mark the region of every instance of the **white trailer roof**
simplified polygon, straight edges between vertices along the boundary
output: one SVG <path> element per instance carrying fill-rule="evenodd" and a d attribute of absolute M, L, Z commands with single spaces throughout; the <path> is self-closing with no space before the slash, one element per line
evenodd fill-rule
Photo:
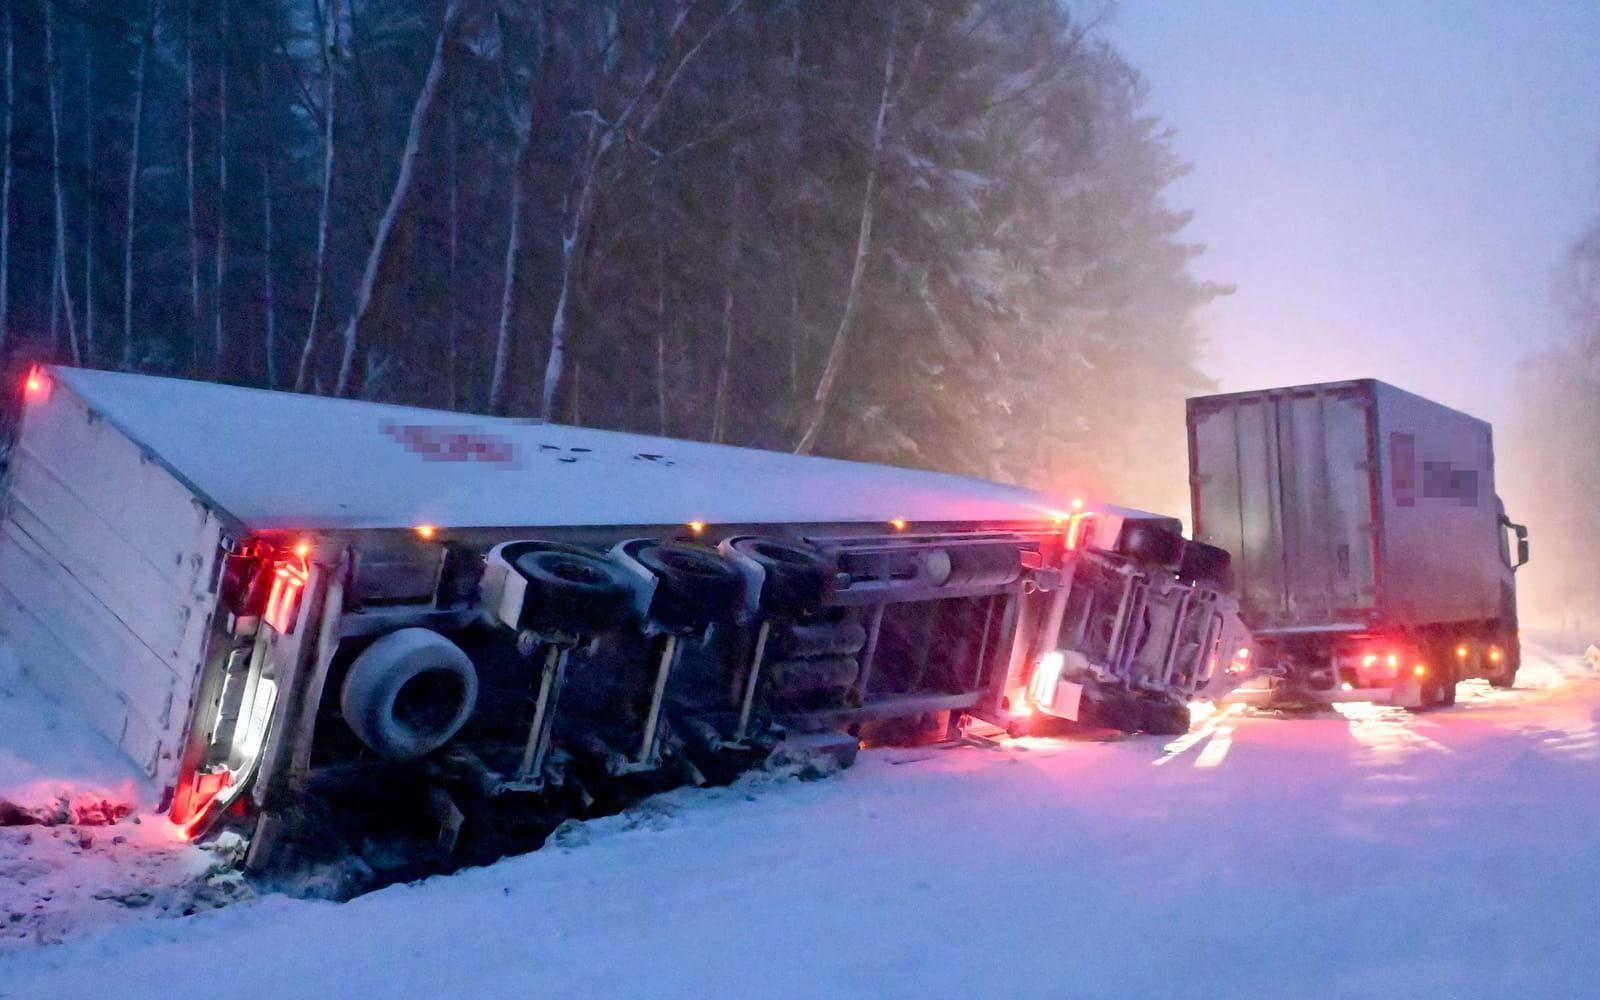
<path fill-rule="evenodd" d="M 126 434 L 202 497 L 252 531 L 414 527 L 423 524 L 455 528 L 681 524 L 692 520 L 726 524 L 871 522 L 902 518 L 912 522 L 1009 522 L 1042 520 L 1066 508 L 1070 501 L 1034 491 L 953 475 L 512 419 L 57 366 L 45 373 Z"/>

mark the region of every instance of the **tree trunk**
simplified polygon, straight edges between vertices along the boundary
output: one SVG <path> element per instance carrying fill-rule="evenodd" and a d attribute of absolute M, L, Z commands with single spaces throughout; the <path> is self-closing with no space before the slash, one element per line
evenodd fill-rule
<path fill-rule="evenodd" d="M 524 193 L 524 160 L 528 144 L 527 137 L 521 137 L 516 148 L 511 174 L 511 196 L 506 246 L 504 258 L 502 297 L 489 396 L 489 411 L 497 416 L 506 412 L 506 378 L 512 330 L 512 318 L 515 306 L 518 263 L 520 252 L 520 232 Z"/>
<path fill-rule="evenodd" d="M 298 392 L 306 391 L 315 359 L 320 318 L 323 306 L 327 249 L 330 221 L 330 199 L 335 163 L 335 79 L 339 23 L 339 0 L 330 0 L 322 47 L 325 84 L 322 147 L 322 173 L 320 189 L 316 247 L 313 266 L 314 286 L 310 318 L 293 388 Z"/>
<path fill-rule="evenodd" d="M 656 391 L 658 407 L 658 432 L 664 436 L 668 433 L 667 364 L 667 327 L 665 261 L 666 233 L 658 215 L 657 231 L 656 276 L 657 288 L 656 311 L 657 326 L 656 347 Z"/>
<path fill-rule="evenodd" d="M 591 117 L 588 137 L 585 143 L 584 167 L 569 227 L 562 235 L 561 279 L 557 301 L 552 315 L 549 350 L 541 393 L 539 416 L 546 421 L 553 418 L 556 397 L 564 372 L 568 319 L 576 268 L 581 248 L 580 241 L 588 225 L 588 216 L 597 179 L 599 161 L 612 140 L 608 129 L 603 136 L 598 117 Z"/>
<path fill-rule="evenodd" d="M 47 91 L 51 125 L 51 167 L 54 202 L 55 251 L 54 255 L 55 283 L 67 329 L 72 361 L 81 364 L 82 360 L 66 268 L 66 211 L 61 176 L 60 133 L 60 96 L 57 83 L 57 69 L 53 23 L 53 0 L 41 0 L 45 25 Z M 59 333 L 52 332 L 53 344 L 58 341 Z M 54 314 L 52 310 L 52 331 L 56 330 Z"/>
<path fill-rule="evenodd" d="M 4 82 L 5 100 L 3 177 L 0 181 L 0 364 L 4 361 L 9 341 L 9 292 L 10 208 L 13 170 L 12 141 L 14 114 L 14 43 L 11 4 L 7 2 L 4 9 L 5 42 L 4 65 Z"/>
<path fill-rule="evenodd" d="M 196 184 L 195 71 L 194 48 L 194 6 L 197 0 L 188 0 L 186 19 L 185 48 L 185 80 L 187 100 L 186 127 L 186 190 L 189 236 L 190 319 L 190 363 L 193 370 L 198 371 L 201 328 L 201 304 L 199 266 L 199 238 Z"/>
<path fill-rule="evenodd" d="M 278 387 L 275 285 L 272 181 L 270 152 L 264 151 L 262 159 L 263 225 L 263 260 L 264 322 L 267 387 L 274 390 Z"/>
<path fill-rule="evenodd" d="M 458 409 L 461 404 L 459 385 L 460 376 L 459 311 L 458 291 L 459 271 L 459 208 L 458 141 L 456 112 L 451 108 L 448 119 L 448 139 L 447 160 L 448 182 L 448 269 L 446 351 L 448 379 L 447 401 L 450 409 Z"/>
<path fill-rule="evenodd" d="M 227 0 L 219 0 L 218 105 L 218 169 L 214 258 L 213 321 L 213 377 L 220 379 L 224 374 L 226 349 L 224 315 L 224 298 L 226 267 L 226 226 L 228 183 L 227 155 L 228 145 L 228 47 L 229 21 Z"/>
<path fill-rule="evenodd" d="M 444 74 L 446 53 L 460 19 L 460 0 L 449 0 L 430 65 L 412 112 L 408 135 L 396 181 L 370 250 L 349 319 L 345 325 L 343 355 L 336 392 L 339 396 L 352 396 L 360 391 L 358 368 L 361 329 L 367 315 L 391 238 L 410 190 L 423 135 Z"/>
<path fill-rule="evenodd" d="M 795 448 L 797 454 L 808 454 L 814 447 L 824 425 L 842 366 L 859 298 L 859 292 L 871 247 L 875 195 L 881 164 L 881 153 L 894 76 L 895 48 L 898 20 L 896 15 L 891 21 L 885 53 L 883 80 L 868 151 L 867 172 L 858 227 L 856 250 L 844 306 L 813 400 L 813 411 L 805 430 Z"/>
<path fill-rule="evenodd" d="M 146 29 L 142 35 L 135 71 L 135 87 L 126 193 L 126 209 L 123 266 L 123 304 L 121 354 L 121 367 L 130 371 L 134 366 L 134 349 L 132 323 L 134 250 L 142 126 L 148 53 L 152 43 L 157 18 L 159 14 L 159 0 L 153 0 Z"/>
<path fill-rule="evenodd" d="M 96 196 L 95 189 L 93 108 L 92 77 L 92 39 L 89 26 L 85 23 L 82 30 L 84 95 L 83 100 L 84 153 L 83 168 L 85 193 L 84 214 L 83 276 L 84 282 L 84 358 L 92 366 L 96 355 L 94 301 L 94 249 Z"/>
<path fill-rule="evenodd" d="M 726 439 L 728 428 L 729 398 L 735 329 L 734 321 L 735 287 L 739 255 L 740 225 L 739 209 L 741 185 L 738 172 L 737 156 L 734 163 L 735 177 L 731 202 L 731 215 L 724 297 L 722 312 L 723 346 L 714 405 L 714 414 L 711 438 L 712 443 L 723 443 Z"/>
<path fill-rule="evenodd" d="M 602 124 L 597 113 L 590 115 L 590 128 L 576 198 L 572 200 L 569 224 L 563 234 L 561 284 L 550 328 L 550 346 L 541 394 L 540 417 L 551 420 L 565 365 L 569 319 L 577 268 L 583 257 L 590 224 L 590 215 L 598 188 L 599 171 L 619 134 L 638 139 L 648 133 L 684 71 L 722 27 L 743 5 L 745 0 L 733 0 L 690 46 L 682 50 L 658 90 L 656 85 L 679 36 L 688 21 L 688 6 L 681 7 L 669 30 L 663 56 L 648 69 L 633 96 L 612 122 Z"/>
<path fill-rule="evenodd" d="M 804 256 L 799 205 L 792 199 L 788 207 L 792 258 L 789 269 L 788 397 L 792 414 L 800 413 L 800 373 L 801 351 L 806 331 L 801 322 L 801 262 Z M 788 144 L 791 151 L 797 154 L 803 141 L 804 111 L 802 90 L 801 0 L 794 0 L 791 7 L 790 87 L 790 113 L 788 117 Z"/>

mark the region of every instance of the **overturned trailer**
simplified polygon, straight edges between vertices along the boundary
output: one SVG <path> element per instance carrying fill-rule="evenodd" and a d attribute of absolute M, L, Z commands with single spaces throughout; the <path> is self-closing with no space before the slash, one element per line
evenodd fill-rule
<path fill-rule="evenodd" d="M 1186 729 L 1186 702 L 1236 681 L 1237 620 L 1226 592 L 1227 553 L 1182 538 L 1175 520 L 961 477 L 556 425 L 53 366 L 32 372 L 8 454 L 0 545 L 0 626 L 40 686 L 116 741 L 170 797 L 170 816 L 195 835 L 224 822 L 250 834 L 249 866 L 277 870 L 306 857 L 359 854 L 379 873 L 482 860 L 535 845 L 564 818 L 601 813 L 670 785 L 725 781 L 786 745 L 851 755 L 860 740 L 958 734 L 973 721 L 1017 735 L 1084 718 L 1136 731 Z"/>

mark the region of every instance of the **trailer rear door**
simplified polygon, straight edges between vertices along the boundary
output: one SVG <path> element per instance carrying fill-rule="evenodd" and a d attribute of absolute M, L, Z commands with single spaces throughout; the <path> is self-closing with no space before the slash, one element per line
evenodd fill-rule
<path fill-rule="evenodd" d="M 1196 537 L 1232 551 L 1243 615 L 1253 629 L 1359 628 L 1374 607 L 1377 591 L 1373 539 L 1370 392 L 1357 382 L 1311 388 L 1195 399 L 1189 402 L 1191 485 Z"/>

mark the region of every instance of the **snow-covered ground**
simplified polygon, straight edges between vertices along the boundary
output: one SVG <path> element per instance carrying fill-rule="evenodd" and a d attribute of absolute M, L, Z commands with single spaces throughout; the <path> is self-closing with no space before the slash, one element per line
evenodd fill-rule
<path fill-rule="evenodd" d="M 968 992 L 1030 997 L 1392 997 L 1587 996 L 1600 992 L 1595 928 L 1600 927 L 1600 681 L 1580 658 L 1529 646 L 1522 687 L 1509 693 L 1465 685 L 1457 708 L 1421 716 L 1366 705 L 1308 720 L 1224 711 L 1176 742 L 1144 737 L 1104 743 L 1023 741 L 994 749 L 868 751 L 854 770 L 818 783 L 758 777 L 729 789 L 673 792 L 631 813 L 583 825 L 536 854 L 338 904 L 271 896 L 180 919 L 103 922 L 60 945 L 0 950 L 0 997 L 80 997 L 110 989 L 120 997 L 170 997 L 176 990 L 225 988 L 246 996 L 947 996 Z M 0 870 L 0 903 L 15 889 Z"/>

